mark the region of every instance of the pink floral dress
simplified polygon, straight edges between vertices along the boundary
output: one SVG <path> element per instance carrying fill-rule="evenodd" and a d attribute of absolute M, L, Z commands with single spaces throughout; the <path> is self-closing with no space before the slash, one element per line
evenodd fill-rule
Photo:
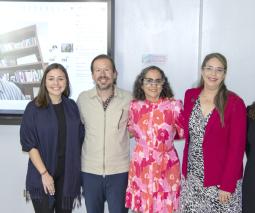
<path fill-rule="evenodd" d="M 175 138 L 183 137 L 182 118 L 181 113 L 182 107 L 182 102 L 174 99 L 159 99 L 158 102 L 140 101 L 135 100 L 131 102 L 129 110 L 129 120 L 128 127 L 131 134 L 135 137 L 136 143 L 130 164 L 128 183 L 126 194 L 126 207 L 138 212 L 149 213 L 170 213 L 178 209 L 179 205 L 180 187 L 180 163 L 173 143 Z"/>

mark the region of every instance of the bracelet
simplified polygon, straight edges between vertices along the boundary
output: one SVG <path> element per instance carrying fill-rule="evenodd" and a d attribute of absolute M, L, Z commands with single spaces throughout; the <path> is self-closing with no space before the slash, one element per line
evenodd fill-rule
<path fill-rule="evenodd" d="M 47 173 L 47 170 L 46 170 L 43 172 L 39 174 L 42 176 Z"/>

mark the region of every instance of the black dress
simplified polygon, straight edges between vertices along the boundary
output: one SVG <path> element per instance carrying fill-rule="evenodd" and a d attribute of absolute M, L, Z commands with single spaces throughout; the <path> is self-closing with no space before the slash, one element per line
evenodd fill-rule
<path fill-rule="evenodd" d="M 255 198 L 254 200 L 255 194 L 255 119 L 249 118 L 248 116 L 247 124 L 248 122 L 247 129 L 247 144 L 246 149 L 247 161 L 245 169 L 244 177 L 243 182 L 242 198 L 243 202 L 243 213 L 254 213 L 255 211 Z M 248 111 L 249 109 L 251 107 L 248 107 Z M 253 107 L 255 107 L 254 104 Z"/>

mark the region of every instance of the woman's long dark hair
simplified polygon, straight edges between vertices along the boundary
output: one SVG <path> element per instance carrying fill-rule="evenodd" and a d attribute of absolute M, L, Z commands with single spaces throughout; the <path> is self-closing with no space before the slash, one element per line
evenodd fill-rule
<path fill-rule="evenodd" d="M 220 85 L 217 93 L 214 99 L 214 102 L 215 106 L 219 113 L 221 121 L 222 126 L 224 126 L 224 110 L 226 105 L 228 93 L 228 91 L 223 78 L 223 80 Z M 206 55 L 206 56 L 203 61 L 201 68 L 202 70 L 206 65 L 207 63 L 210 59 L 215 58 L 219 60 L 222 64 L 224 68 L 225 72 L 224 74 L 226 74 L 227 70 L 227 61 L 224 55 L 223 55 L 219 53 L 213 53 Z M 201 78 L 199 86 L 201 87 L 204 87 L 204 81 L 202 77 Z"/>
<path fill-rule="evenodd" d="M 39 91 L 37 97 L 34 98 L 36 106 L 41 107 L 46 107 L 51 102 L 46 86 L 46 77 L 49 72 L 54 69 L 58 69 L 62 71 L 64 73 L 66 80 L 66 87 L 62 94 L 63 96 L 68 97 L 69 97 L 70 93 L 70 85 L 69 78 L 67 72 L 67 71 L 64 66 L 58 63 L 54 63 L 45 68 L 44 74 L 42 78 Z"/>
<path fill-rule="evenodd" d="M 160 74 L 163 81 L 164 79 L 164 82 L 162 86 L 162 90 L 160 94 L 160 98 L 170 98 L 174 95 L 170 86 L 167 78 L 164 72 L 159 67 L 155 66 L 151 66 L 144 68 L 141 72 L 137 77 L 134 84 L 133 91 L 133 97 L 138 100 L 144 100 L 146 99 L 145 94 L 142 88 L 143 82 L 144 79 L 147 73 L 151 70 L 157 70 Z"/>

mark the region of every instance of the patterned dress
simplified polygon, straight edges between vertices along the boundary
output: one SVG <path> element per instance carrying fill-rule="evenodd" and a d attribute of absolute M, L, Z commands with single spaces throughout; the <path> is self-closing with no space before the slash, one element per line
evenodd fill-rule
<path fill-rule="evenodd" d="M 136 142 L 130 165 L 128 184 L 126 195 L 126 207 L 138 212 L 149 213 L 170 213 L 179 208 L 180 184 L 180 165 L 177 153 L 173 143 L 175 138 L 179 137 L 183 137 L 182 118 L 180 113 L 183 107 L 181 102 L 173 99 L 159 99 L 158 102 L 154 103 L 147 101 L 132 101 L 129 110 L 129 132 L 134 135 Z"/>
<path fill-rule="evenodd" d="M 205 118 L 202 113 L 200 103 L 200 99 L 198 98 L 194 106 L 190 117 L 189 124 L 189 128 L 190 140 L 188 158 L 188 170 L 187 179 L 182 177 L 181 207 L 180 213 L 241 213 L 241 181 L 238 181 L 236 190 L 231 196 L 230 202 L 226 204 L 221 204 L 218 199 L 219 190 L 217 186 L 205 187 L 203 186 L 204 180 L 204 168 L 203 153 L 202 144 L 206 126 L 211 115 L 210 112 Z"/>

